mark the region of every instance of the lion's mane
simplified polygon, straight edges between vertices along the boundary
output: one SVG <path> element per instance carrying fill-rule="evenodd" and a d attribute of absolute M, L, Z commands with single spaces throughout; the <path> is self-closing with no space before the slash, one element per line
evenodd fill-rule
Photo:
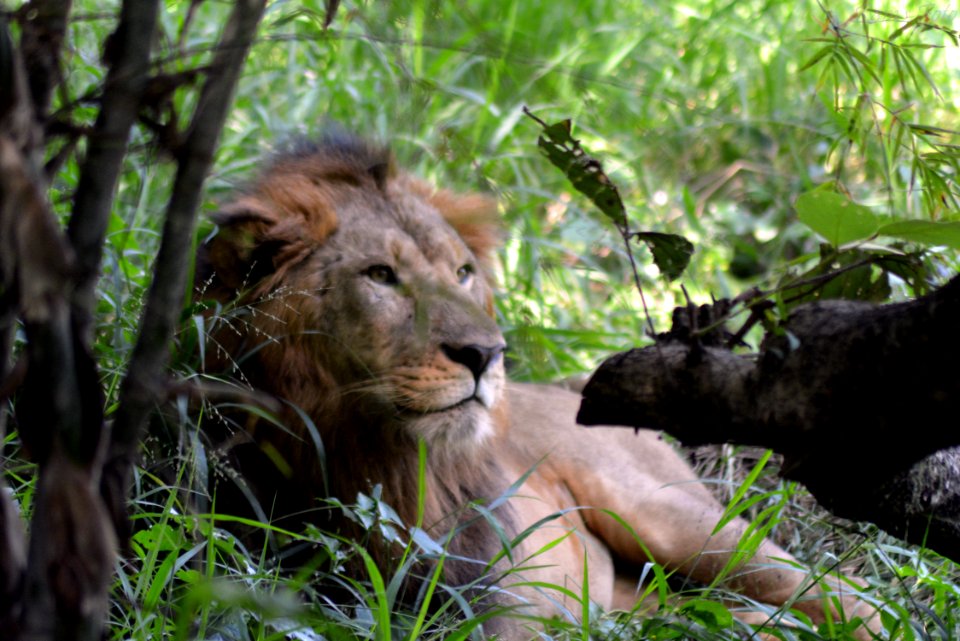
<path fill-rule="evenodd" d="M 393 210 L 401 203 L 406 210 L 436 211 L 453 228 L 480 263 L 475 277 L 486 291 L 483 307 L 492 314 L 492 296 L 488 282 L 489 262 L 499 235 L 496 205 L 484 195 L 453 195 L 395 170 L 388 150 L 345 137 L 333 137 L 316 144 L 306 144 L 276 156 L 253 184 L 213 216 L 219 229 L 201 248 L 197 271 L 197 296 L 233 309 L 211 320 L 216 346 L 209 348 L 208 368 L 233 371 L 240 382 L 281 399 L 280 427 L 248 415 L 219 437 L 244 482 L 253 490 L 264 510 L 293 528 L 304 521 L 322 522 L 319 498 L 332 495 L 347 503 L 379 484 L 383 498 L 408 525 L 418 517 L 418 443 L 404 430 L 384 429 L 378 409 L 358 408 L 351 389 L 344 389 L 330 363 L 337 360 L 338 341 L 317 339 L 317 319 L 334 314 L 350 315 L 350 309 L 332 309 L 337 281 L 316 287 L 304 265 L 341 228 L 341 212 L 359 208 Z M 505 429 L 506 413 L 502 400 L 491 409 L 496 435 L 469 449 L 429 445 L 423 525 L 436 535 L 458 526 L 463 530 L 451 543 L 452 553 L 476 559 L 489 559 L 501 547 L 493 531 L 483 523 L 463 527 L 475 514 L 464 513 L 464 506 L 499 496 L 506 488 L 506 475 L 501 471 L 499 434 Z M 445 579 L 457 585 L 475 581 L 483 564 L 447 563 Z M 390 565 L 391 550 L 383 545 L 370 551 L 385 569 Z M 333 524 L 350 533 L 350 522 Z M 499 518 L 509 522 L 509 515 L 501 508 Z"/>

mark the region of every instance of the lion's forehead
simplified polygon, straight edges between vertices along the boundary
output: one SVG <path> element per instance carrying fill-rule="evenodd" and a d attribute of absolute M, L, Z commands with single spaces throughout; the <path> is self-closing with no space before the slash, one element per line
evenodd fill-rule
<path fill-rule="evenodd" d="M 332 244 L 347 246 L 371 259 L 410 261 L 424 259 L 431 264 L 458 264 L 472 259 L 470 251 L 457 233 L 434 208 L 419 200 L 400 198 L 396 202 L 368 203 L 364 207 L 352 208 L 342 213 L 340 228 L 334 236 Z"/>
<path fill-rule="evenodd" d="M 405 231 L 418 249 L 431 263 L 458 263 L 468 258 L 470 253 L 465 244 L 454 230 L 441 220 L 439 224 L 427 225 L 419 225 L 408 227 Z"/>

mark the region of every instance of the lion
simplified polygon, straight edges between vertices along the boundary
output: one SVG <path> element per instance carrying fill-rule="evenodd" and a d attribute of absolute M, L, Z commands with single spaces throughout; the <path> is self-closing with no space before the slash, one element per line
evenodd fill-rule
<path fill-rule="evenodd" d="M 728 583 L 752 599 L 779 606 L 787 603 L 818 621 L 861 611 L 854 588 L 841 580 L 829 591 L 813 583 L 788 552 L 765 540 L 751 558 L 738 560 L 735 552 L 748 524 L 736 518 L 714 533 L 725 511 L 684 461 L 653 431 L 575 425 L 580 396 L 556 387 L 507 382 L 504 361 L 507 346 L 495 320 L 491 267 L 501 231 L 497 203 L 488 196 L 442 190 L 395 168 L 387 149 L 340 135 L 278 155 L 249 188 L 213 216 L 218 230 L 202 246 L 197 270 L 202 296 L 225 302 L 237 299 L 249 315 L 213 336 L 236 358 L 246 383 L 284 400 L 285 430 L 255 421 L 232 439 L 270 456 L 240 472 L 264 478 L 271 467 L 266 504 L 292 524 L 310 520 L 319 497 L 334 496 L 346 502 L 380 485 L 383 500 L 408 524 L 419 523 L 439 540 L 456 526 L 461 531 L 448 543 L 451 559 L 502 559 L 495 567 L 507 576 L 489 602 L 512 607 L 530 619 L 558 614 L 557 604 L 578 611 L 570 596 L 585 593 L 604 609 L 632 609 L 637 601 L 636 570 L 651 560 L 707 585 L 732 565 Z M 488 520 L 474 518 L 463 507 L 499 499 L 494 510 L 507 539 L 519 538 L 509 559 L 528 562 L 516 571 L 506 571 L 501 536 Z M 443 566 L 443 581 L 455 585 L 482 585 L 485 564 L 451 560 Z M 485 632 L 513 641 L 534 636 L 518 615 L 492 618 Z M 386 573 L 396 551 L 386 544 L 369 552 Z M 427 452 L 423 493 L 419 467 L 421 443 Z"/>

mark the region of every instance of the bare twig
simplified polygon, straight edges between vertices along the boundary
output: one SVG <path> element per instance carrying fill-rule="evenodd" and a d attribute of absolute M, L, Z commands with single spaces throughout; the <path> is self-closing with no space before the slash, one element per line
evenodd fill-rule
<path fill-rule="evenodd" d="M 623 226 L 617 225 L 620 234 L 624 242 L 626 253 L 628 257 L 635 286 L 637 289 L 641 302 L 648 328 L 649 335 L 652 337 L 656 335 L 656 330 L 645 297 L 638 271 L 635 258 L 630 243 L 630 239 L 634 233 L 629 231 L 625 220 Z"/>
<path fill-rule="evenodd" d="M 807 278 L 786 283 L 765 291 L 755 288 L 745 292 L 732 301 L 734 303 L 727 312 L 717 315 L 712 322 L 695 330 L 692 336 L 701 336 L 713 332 L 744 311 L 749 310 L 750 315 L 744 325 L 736 332 L 727 345 L 731 348 L 739 344 L 748 331 L 763 318 L 765 312 L 774 305 L 770 298 L 776 295 L 806 287 L 806 290 L 783 299 L 784 303 L 788 305 L 803 300 L 831 281 L 849 272 L 862 267 L 875 264 L 883 260 L 883 256 L 871 256 L 845 266 Z"/>
<path fill-rule="evenodd" d="M 107 77 L 100 111 L 93 131 L 88 139 L 88 151 L 82 165 L 68 234 L 78 259 L 75 291 L 72 302 L 80 336 L 88 339 L 91 312 L 95 298 L 95 287 L 99 271 L 104 241 L 117 180 L 126 150 L 130 130 L 136 119 L 148 78 L 150 46 L 154 37 L 158 8 L 158 0 L 125 0 L 122 6 L 118 27 L 109 39 L 113 62 Z"/>
<path fill-rule="evenodd" d="M 33 0 L 21 9 L 21 32 L 20 49 L 29 83 L 33 112 L 38 120 L 45 120 L 53 90 L 61 79 L 60 64 L 60 53 L 72 4 L 71 0 Z"/>

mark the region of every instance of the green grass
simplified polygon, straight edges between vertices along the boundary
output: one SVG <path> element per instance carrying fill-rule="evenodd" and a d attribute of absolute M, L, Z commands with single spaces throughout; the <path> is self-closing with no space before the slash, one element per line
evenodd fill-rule
<path fill-rule="evenodd" d="M 825 13 L 817 4 L 770 0 L 676 2 L 587 0 L 444 3 L 424 0 L 344 2 L 330 30 L 322 29 L 325 2 L 273 3 L 243 76 L 203 207 L 210 212 L 256 172 L 260 158 L 293 138 L 318 134 L 332 122 L 390 144 L 403 166 L 446 187 L 493 192 L 503 205 L 506 239 L 500 256 L 498 314 L 509 341 L 514 378 L 547 380 L 587 372 L 604 356 L 645 342 L 643 315 L 617 232 L 537 151 L 538 127 L 521 112 L 525 105 L 549 122 L 572 117 L 577 135 L 617 182 L 635 227 L 684 235 L 697 245 L 692 264 L 679 282 L 666 285 L 639 246 L 640 274 L 658 332 L 667 329 L 671 308 L 683 301 L 680 282 L 697 303 L 809 273 L 820 261 L 819 239 L 796 219 L 796 197 L 831 178 L 882 217 L 945 221 L 957 217 L 956 148 L 959 50 L 940 26 L 960 27 L 953 9 L 920 1 L 871 5 L 906 18 L 854 11 L 860 3 L 832 3 L 827 7 L 846 37 L 835 39 Z M 200 493 L 217 467 L 207 465 L 196 431 L 215 416 L 180 402 L 163 416 L 174 442 L 149 448 L 169 457 L 165 478 L 147 468 L 138 475 L 131 556 L 118 567 L 109 632 L 110 639 L 457 639 L 472 632 L 456 615 L 472 611 L 468 596 L 431 580 L 418 608 L 407 612 L 395 607 L 396 584 L 418 556 L 436 557 L 431 545 L 404 541 L 409 553 L 392 576 L 351 577 L 341 570 L 347 558 L 364 554 L 354 545 L 323 532 L 275 533 L 314 546 L 315 562 L 292 574 L 279 572 L 267 549 L 246 549 Z M 773 464 L 751 477 L 752 462 L 726 448 L 702 456 L 701 468 L 733 512 L 754 516 L 757 535 L 771 536 L 805 562 L 825 572 L 841 562 L 869 582 L 869 595 L 884 606 L 884 624 L 893 639 L 960 639 L 960 578 L 955 565 L 927 551 L 901 544 L 864 525 L 838 524 L 818 510 L 800 487 L 776 480 Z M 147 287 L 172 170 L 145 130 L 137 130 L 118 192 L 100 286 L 96 348 L 110 411 L 136 332 L 143 293 Z M 582 608 L 581 622 L 556 622 L 548 632 L 554 639 L 746 639 L 748 631 L 717 608 L 719 599 L 739 599 L 721 589 L 682 588 L 692 600 L 678 607 L 666 596 L 675 586 L 656 565 L 644 569 L 664 607 L 643 618 Z M 112 28 L 113 3 L 81 2 L 71 30 L 65 89 L 58 99 L 78 125 L 91 124 L 97 110 L 83 99 L 103 80 L 98 45 Z M 170 0 L 162 17 L 161 70 L 175 72 L 207 61 L 228 3 L 202 2 L 188 30 L 182 31 L 189 2 Z M 925 283 L 957 268 L 955 251 L 889 240 L 849 252 L 905 252 Z M 8 436 L 4 474 L 25 514 L 31 506 L 31 475 Z M 203 331 L 187 313 L 179 339 L 179 375 L 193 378 Z M 70 160 L 56 176 L 51 195 L 57 213 L 66 217 L 77 178 L 77 164 Z M 391 513 L 373 498 L 366 508 L 371 528 L 380 528 Z M 181 114 L 194 103 L 192 86 L 174 96 Z M 802 620 L 784 638 L 814 638 Z M 911 288 L 894 278 L 893 296 L 911 295 Z M 337 583 L 337 602 L 315 586 Z M 424 606 L 431 596 L 443 604 L 437 617 Z M 844 638 L 839 622 L 827 636 Z"/>

